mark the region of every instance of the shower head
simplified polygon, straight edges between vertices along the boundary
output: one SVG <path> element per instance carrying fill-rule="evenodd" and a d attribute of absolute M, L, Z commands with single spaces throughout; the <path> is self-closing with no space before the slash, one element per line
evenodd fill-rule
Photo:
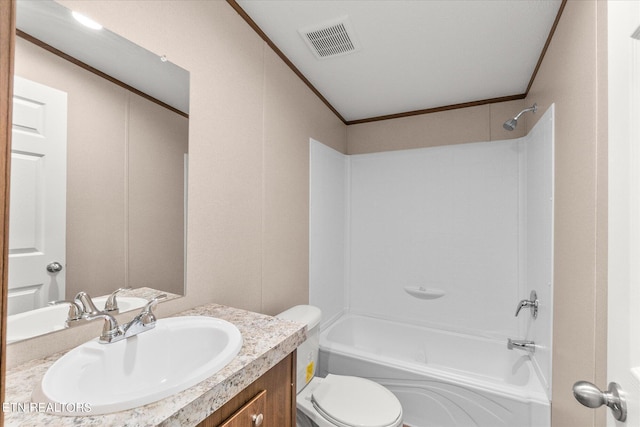
<path fill-rule="evenodd" d="M 513 118 L 508 120 L 503 124 L 503 128 L 509 131 L 513 131 L 516 128 L 517 124 L 517 119 L 515 118 Z"/>
<path fill-rule="evenodd" d="M 508 120 L 503 124 L 503 128 L 509 131 L 513 131 L 516 127 L 517 126 L 517 122 L 521 115 L 526 112 L 531 111 L 534 113 L 537 111 L 537 104 L 535 104 L 531 107 L 523 110 L 515 116 L 515 117 Z"/>

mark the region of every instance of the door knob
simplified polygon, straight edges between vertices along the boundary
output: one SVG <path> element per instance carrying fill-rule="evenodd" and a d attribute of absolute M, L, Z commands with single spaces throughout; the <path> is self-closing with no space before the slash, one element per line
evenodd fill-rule
<path fill-rule="evenodd" d="M 621 395 L 621 388 L 617 383 L 613 382 L 609 383 L 608 391 L 603 392 L 595 385 L 586 381 L 577 381 L 573 387 L 573 393 L 578 402 L 587 407 L 592 408 L 597 408 L 603 405 L 607 406 L 612 410 L 614 418 L 619 421 L 625 422 L 627 413 L 625 398 Z"/>
<path fill-rule="evenodd" d="M 49 263 L 46 267 L 46 270 L 51 273 L 55 273 L 60 272 L 63 268 L 63 266 L 58 262 L 51 262 L 53 263 Z"/>

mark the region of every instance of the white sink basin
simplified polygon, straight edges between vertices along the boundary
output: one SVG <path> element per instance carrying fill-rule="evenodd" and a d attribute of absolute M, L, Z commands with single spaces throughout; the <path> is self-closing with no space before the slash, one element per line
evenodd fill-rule
<path fill-rule="evenodd" d="M 69 309 L 69 304 L 57 304 L 59 305 L 49 306 L 13 315 L 7 316 L 7 343 L 18 341 L 64 329 Z M 143 307 L 148 301 L 142 298 L 118 296 L 117 301 L 120 312 L 128 311 Z M 94 303 L 98 309 L 102 309 L 108 297 L 104 296 L 93 299 Z"/>
<path fill-rule="evenodd" d="M 238 329 L 232 324 L 221 319 L 201 316 L 186 316 L 158 320 L 155 328 L 132 337 L 110 344 L 101 344 L 95 339 L 73 349 L 58 360 L 47 370 L 40 384 L 32 393 L 32 402 L 53 403 L 49 406 L 58 415 L 90 416 L 125 410 L 151 403 L 186 389 L 211 376 L 228 364 L 238 353 L 242 345 L 242 338 Z M 91 412 L 83 412 L 63 403 L 89 404 Z M 97 329 L 101 326 L 101 322 L 96 322 Z"/>

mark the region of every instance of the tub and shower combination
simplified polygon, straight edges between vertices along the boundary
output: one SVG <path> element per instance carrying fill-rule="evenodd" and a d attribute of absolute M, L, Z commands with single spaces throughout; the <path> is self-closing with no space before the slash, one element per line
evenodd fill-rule
<path fill-rule="evenodd" d="M 526 353 L 508 350 L 505 342 L 346 313 L 322 332 L 320 338 L 320 376 L 330 373 L 359 376 L 373 380 L 387 387 L 397 396 L 403 406 L 405 426 L 413 427 L 543 427 L 549 425 L 550 403 Z"/>
<path fill-rule="evenodd" d="M 553 283 L 554 109 L 551 105 L 524 138 L 352 155 L 337 153 L 317 142 L 311 142 L 310 219 L 310 303 L 321 308 L 326 323 L 321 327 L 319 374 L 353 375 L 371 379 L 387 387 L 398 397 L 403 407 L 405 425 L 411 427 L 550 427 Z M 536 317 L 526 309 L 514 318 L 518 301 L 528 297 L 536 289 L 541 308 Z M 507 339 L 531 341 L 536 353 L 507 348 Z M 504 124 L 512 129 L 520 115 L 538 110 L 535 106 L 525 109 Z"/>

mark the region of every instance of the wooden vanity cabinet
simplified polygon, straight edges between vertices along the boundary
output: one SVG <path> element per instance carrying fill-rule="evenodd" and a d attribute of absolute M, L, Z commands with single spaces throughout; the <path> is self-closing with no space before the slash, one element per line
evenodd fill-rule
<path fill-rule="evenodd" d="M 296 427 L 296 352 L 294 351 L 203 421 L 197 427 L 256 427 L 259 413 L 263 415 L 262 422 L 258 427 Z"/>

